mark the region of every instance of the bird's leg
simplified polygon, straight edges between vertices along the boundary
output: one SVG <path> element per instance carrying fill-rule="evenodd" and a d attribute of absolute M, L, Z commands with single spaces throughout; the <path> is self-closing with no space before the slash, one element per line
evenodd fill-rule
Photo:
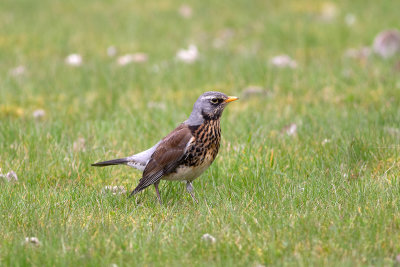
<path fill-rule="evenodd" d="M 191 196 L 194 201 L 198 204 L 198 200 L 195 198 L 193 190 L 193 187 L 190 181 L 187 181 L 186 185 L 186 189 Z"/>
<path fill-rule="evenodd" d="M 159 180 L 158 182 L 154 183 L 155 189 L 157 194 L 158 200 L 160 204 L 161 206 L 162 204 L 162 202 L 159 191 L 158 186 L 160 182 Z"/>

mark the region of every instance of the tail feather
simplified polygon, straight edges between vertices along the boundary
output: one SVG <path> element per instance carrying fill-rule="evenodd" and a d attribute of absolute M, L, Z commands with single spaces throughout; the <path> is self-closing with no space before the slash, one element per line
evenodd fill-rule
<path fill-rule="evenodd" d="M 126 158 L 122 158 L 118 159 L 115 159 L 107 161 L 99 162 L 90 165 L 92 166 L 101 167 L 113 165 L 127 164 L 130 161 Z"/>

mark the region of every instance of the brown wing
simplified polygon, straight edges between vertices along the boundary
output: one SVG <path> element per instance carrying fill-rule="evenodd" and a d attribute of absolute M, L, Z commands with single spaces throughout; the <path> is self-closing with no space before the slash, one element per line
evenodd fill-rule
<path fill-rule="evenodd" d="M 140 179 L 139 184 L 133 191 L 130 195 L 133 195 L 139 192 L 149 186 L 159 181 L 163 176 L 173 172 L 178 165 L 180 161 L 184 155 L 188 144 L 193 136 L 192 135 L 191 131 L 186 125 L 182 124 L 173 131 L 162 140 L 148 162 L 143 173 L 143 177 Z"/>

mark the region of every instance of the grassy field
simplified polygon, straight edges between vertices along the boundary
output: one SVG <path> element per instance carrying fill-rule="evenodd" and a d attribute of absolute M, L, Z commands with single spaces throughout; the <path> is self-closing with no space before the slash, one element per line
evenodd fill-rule
<path fill-rule="evenodd" d="M 363 0 L 327 2 L 313 0 L 273 1 L 122 1 L 1 0 L 0 6 L 0 172 L 5 174 L 13 170 L 18 176 L 18 182 L 0 181 L 0 266 L 138 266 L 210 266 L 307 265 L 326 266 L 394 265 L 400 252 L 400 88 L 399 56 L 383 59 L 377 55 L 359 59 L 345 57 L 346 49 L 370 46 L 380 31 L 390 28 L 400 28 L 400 2 Z M 92 168 L 89 163 L 130 155 L 148 148 L 188 117 L 194 102 L 202 92 L 216 90 L 242 97 L 227 108 L 222 117 L 222 146 L 216 161 L 193 185 L 200 204 L 194 205 L 183 184 L 162 182 L 160 189 L 165 205 L 159 206 L 153 187 L 145 191 L 135 199 L 128 199 L 126 194 L 103 193 L 105 185 L 123 186 L 129 191 L 137 185 L 142 173 L 126 167 Z M 190 65 L 174 58 L 178 50 L 195 44 L 199 51 L 198 60 Z M 119 55 L 138 52 L 147 53 L 148 61 L 121 66 L 116 62 Z M 271 65 L 270 58 L 285 53 L 297 61 L 297 68 L 277 68 Z M 66 65 L 65 58 L 72 53 L 79 53 L 84 61 L 77 67 Z M 251 86 L 265 89 L 266 93 L 250 97 L 245 91 Z M 178 12 L 183 3 L 191 7 L 192 13 L 187 19 Z M 24 243 L 25 237 L 38 237 L 40 245 Z M 106 50 L 112 45 L 118 50 L 117 56 L 109 57 Z M 207 233 L 217 238 L 215 243 L 205 241 L 200 238 Z M 34 118 L 33 113 L 40 108 L 45 111 L 43 118 Z M 285 133 L 288 125 L 297 126 L 292 135 Z"/>

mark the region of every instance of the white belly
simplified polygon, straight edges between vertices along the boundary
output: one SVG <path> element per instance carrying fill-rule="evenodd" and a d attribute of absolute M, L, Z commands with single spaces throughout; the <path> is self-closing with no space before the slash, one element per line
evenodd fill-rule
<path fill-rule="evenodd" d="M 176 172 L 170 174 L 161 178 L 164 180 L 177 181 L 187 180 L 185 181 L 192 181 L 198 177 L 211 165 L 212 161 L 210 160 L 205 160 L 201 165 L 194 168 L 185 166 L 177 168 Z"/>

